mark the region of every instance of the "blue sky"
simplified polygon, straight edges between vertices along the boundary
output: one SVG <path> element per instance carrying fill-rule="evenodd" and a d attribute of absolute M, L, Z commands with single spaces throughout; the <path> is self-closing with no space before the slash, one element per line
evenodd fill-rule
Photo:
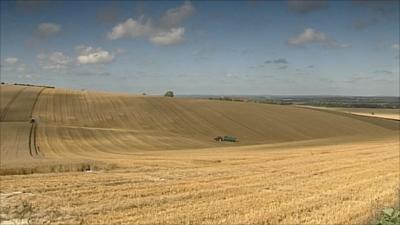
<path fill-rule="evenodd" d="M 39 1 L 1 1 L 1 81 L 43 84 L 69 88 L 138 93 L 161 94 L 168 90 L 174 90 L 176 94 L 219 94 L 306 95 L 399 95 L 399 1 L 191 1 L 146 1 L 142 2 L 126 1 Z"/>

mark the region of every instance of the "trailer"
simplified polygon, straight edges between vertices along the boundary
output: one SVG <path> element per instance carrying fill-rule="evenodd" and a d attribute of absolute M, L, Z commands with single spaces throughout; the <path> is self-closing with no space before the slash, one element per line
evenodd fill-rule
<path fill-rule="evenodd" d="M 220 142 L 225 141 L 232 142 L 236 142 L 238 141 L 236 137 L 232 136 L 222 136 L 224 137 L 220 136 L 218 136 L 214 138 L 214 140 Z"/>
<path fill-rule="evenodd" d="M 237 140 L 237 138 L 232 136 L 224 136 L 224 141 L 232 142 L 236 142 Z"/>

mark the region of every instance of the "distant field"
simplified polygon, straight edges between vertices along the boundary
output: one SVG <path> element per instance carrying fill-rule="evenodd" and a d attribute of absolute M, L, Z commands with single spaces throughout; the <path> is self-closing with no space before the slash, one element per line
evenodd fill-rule
<path fill-rule="evenodd" d="M 0 210 L 0 220 L 11 222 L 18 218 L 36 223 L 67 224 L 297 224 L 357 224 L 369 222 L 381 208 L 392 206 L 399 201 L 399 121 L 355 116 L 344 113 L 280 105 L 142 96 L 7 85 L 1 85 L 1 145 L 0 171 L 1 175 Z M 219 135 L 232 135 L 239 139 L 238 143 L 218 143 L 212 139 Z M 36 123 L 30 123 L 30 117 L 36 118 Z"/>
<path fill-rule="evenodd" d="M 383 118 L 400 120 L 400 109 L 373 109 L 367 108 L 369 109 L 363 108 L 354 108 L 350 109 L 342 108 L 336 108 L 335 110 L 344 112 L 348 112 L 353 114 L 366 116 L 379 117 Z"/>
<path fill-rule="evenodd" d="M 212 100 L 229 101 L 254 102 L 266 104 L 291 105 L 299 105 L 320 107 L 349 108 L 365 108 L 388 109 L 400 109 L 400 97 L 396 96 L 326 96 L 320 95 L 312 96 L 271 96 L 253 95 L 255 96 L 247 95 L 242 96 L 240 95 L 216 96 L 181 96 L 186 97 L 208 99 Z"/>
<path fill-rule="evenodd" d="M 316 108 L 331 110 L 341 112 L 350 113 L 350 114 L 366 116 L 372 117 L 376 117 L 388 119 L 400 120 L 400 109 L 391 109 L 371 108 L 346 108 L 326 107 L 313 107 Z"/>

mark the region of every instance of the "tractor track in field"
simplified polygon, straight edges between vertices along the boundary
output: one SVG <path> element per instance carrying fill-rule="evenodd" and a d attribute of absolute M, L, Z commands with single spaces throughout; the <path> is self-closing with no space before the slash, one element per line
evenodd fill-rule
<path fill-rule="evenodd" d="M 39 146 L 37 146 L 37 130 L 38 124 L 36 123 L 32 123 L 31 128 L 29 132 L 29 153 L 32 157 L 40 155 L 39 154 Z"/>
<path fill-rule="evenodd" d="M 27 87 L 23 87 L 25 88 L 20 89 L 7 104 L 1 113 L 0 117 L 0 121 L 3 122 L 10 108 L 13 103 L 17 98 Z"/>
<path fill-rule="evenodd" d="M 33 157 L 32 150 L 32 136 L 33 128 L 33 124 L 32 124 L 30 129 L 29 136 L 28 140 L 29 140 L 28 144 L 29 148 L 27 149 L 29 149 L 29 153 L 31 157 Z"/>
<path fill-rule="evenodd" d="M 29 152 L 32 157 L 37 156 L 39 156 L 39 148 L 37 144 L 37 137 L 38 121 L 36 120 L 32 121 L 31 122 L 31 126 L 29 134 Z M 33 115 L 34 109 L 41 94 L 46 88 L 47 87 L 43 87 L 38 93 L 32 105 L 30 116 L 32 119 L 33 117 Z"/>
<path fill-rule="evenodd" d="M 38 93 L 36 97 L 32 106 L 31 112 L 32 113 L 30 114 L 32 119 L 33 115 L 34 109 L 38 101 L 39 97 L 41 94 L 47 87 L 45 87 L 41 89 Z"/>

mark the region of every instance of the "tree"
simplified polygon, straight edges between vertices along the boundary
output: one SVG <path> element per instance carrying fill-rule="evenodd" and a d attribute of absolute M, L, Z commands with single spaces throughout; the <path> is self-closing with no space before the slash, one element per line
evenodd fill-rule
<path fill-rule="evenodd" d="M 167 91 L 164 96 L 167 97 L 174 97 L 174 95 L 173 91 Z"/>

